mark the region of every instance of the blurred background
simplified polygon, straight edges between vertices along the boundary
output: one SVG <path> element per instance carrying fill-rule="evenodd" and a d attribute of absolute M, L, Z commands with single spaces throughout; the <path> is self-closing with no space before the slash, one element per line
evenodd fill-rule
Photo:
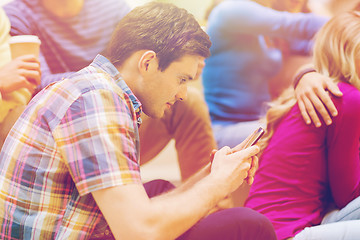
<path fill-rule="evenodd" d="M 311 9 L 322 14 L 330 15 L 344 10 L 349 9 L 356 4 L 360 2 L 359 0 L 309 0 L 309 4 Z M 206 10 L 209 6 L 213 0 L 154 0 L 160 2 L 169 2 L 186 9 L 194 15 L 198 19 L 201 24 L 204 24 L 204 15 Z M 131 7 L 134 7 L 153 0 L 126 0 Z M 0 4 L 1 6 L 13 0 L 0 0 Z"/>
<path fill-rule="evenodd" d="M 157 2 L 169 2 L 173 3 L 178 6 L 186 9 L 190 12 L 200 21 L 202 21 L 204 13 L 206 9 L 210 4 L 213 0 L 157 0 Z M 134 7 L 151 1 L 152 0 L 126 0 L 131 7 Z M 13 0 L 0 0 L 0 6 L 1 6 Z"/>
<path fill-rule="evenodd" d="M 178 167 L 176 151 L 175 152 L 174 141 L 171 141 L 165 149 L 152 161 L 141 167 L 141 172 L 143 181 L 148 181 L 157 178 L 161 178 L 177 183 L 180 181 L 180 172 Z M 309 8 L 314 12 L 323 15 L 331 16 L 340 12 L 351 9 L 356 5 L 360 3 L 360 0 L 309 0 Z M 204 19 L 205 12 L 212 2 L 214 0 L 154 0 L 159 2 L 169 2 L 186 9 L 193 14 L 202 26 L 206 27 L 206 22 Z M 131 7 L 135 7 L 153 0 L 126 0 Z M 194 87 L 202 88 L 200 79 L 191 83 Z M 12 1 L 13 0 L 0 0 L 0 6 Z"/>

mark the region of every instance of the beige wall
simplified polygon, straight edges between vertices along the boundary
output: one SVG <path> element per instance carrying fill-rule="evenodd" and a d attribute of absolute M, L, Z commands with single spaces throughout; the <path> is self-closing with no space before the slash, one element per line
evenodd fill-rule
<path fill-rule="evenodd" d="M 212 1 L 213 0 L 174 0 L 168 2 L 172 2 L 178 6 L 186 9 L 194 15 L 198 20 L 202 21 L 204 17 L 205 12 L 208 7 Z"/>
<path fill-rule="evenodd" d="M 2 6 L 11 1 L 12 0 L 0 0 L 0 6 Z"/>
<path fill-rule="evenodd" d="M 315 11 L 321 14 L 327 15 L 331 15 L 332 12 L 346 10 L 349 6 L 352 7 L 359 0 L 309 0 L 311 7 L 315 9 Z M 182 7 L 186 9 L 190 12 L 201 22 L 203 22 L 204 13 L 212 1 L 213 0 L 156 0 L 159 1 L 166 2 L 170 2 L 175 4 L 180 7 Z M 134 7 L 150 1 L 152 0 L 126 0 L 130 6 Z M 0 0 L 0 6 L 1 6 L 13 0 Z"/>
<path fill-rule="evenodd" d="M 213 0 L 157 0 L 159 1 L 166 2 L 170 2 L 175 4 L 178 6 L 186 9 L 194 15 L 198 20 L 202 22 L 203 20 L 204 14 L 207 8 L 212 1 Z M 150 1 L 152 0 L 126 0 L 131 7 L 134 7 L 145 3 Z M 0 0 L 0 6 L 1 6 L 13 0 Z"/>
<path fill-rule="evenodd" d="M 186 9 L 190 12 L 201 22 L 203 21 L 204 14 L 206 10 L 212 1 L 213 0 L 158 0 L 156 1 L 173 3 L 178 6 Z M 152 0 L 127 0 L 130 6 L 134 7 L 151 1 Z"/>

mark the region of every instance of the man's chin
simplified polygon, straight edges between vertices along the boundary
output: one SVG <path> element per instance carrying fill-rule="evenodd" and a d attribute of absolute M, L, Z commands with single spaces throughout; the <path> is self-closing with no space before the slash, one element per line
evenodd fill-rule
<path fill-rule="evenodd" d="M 164 110 L 163 112 L 149 113 L 148 113 L 144 111 L 144 112 L 148 117 L 158 119 L 163 117 L 164 115 Z"/>

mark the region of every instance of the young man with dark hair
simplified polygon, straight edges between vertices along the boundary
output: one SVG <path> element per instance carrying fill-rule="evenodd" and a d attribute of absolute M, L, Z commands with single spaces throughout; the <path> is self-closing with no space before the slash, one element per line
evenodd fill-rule
<path fill-rule="evenodd" d="M 37 35 L 42 42 L 40 52 L 41 80 L 40 89 L 51 83 L 68 77 L 91 63 L 98 53 L 102 53 L 110 40 L 111 34 L 115 29 L 118 22 L 129 12 L 130 8 L 125 0 L 14 0 L 3 6 L 11 22 L 11 35 Z M 182 181 L 184 181 L 208 163 L 208 157 L 216 145 L 213 135 L 207 106 L 200 91 L 195 88 L 189 88 L 188 101 L 182 101 L 175 104 L 173 108 L 165 112 L 164 116 L 158 120 L 144 116 L 142 126 L 139 133 L 141 141 L 141 165 L 153 159 L 170 141 L 174 139 Z M 136 43 L 128 42 L 129 46 Z"/>
<path fill-rule="evenodd" d="M 209 55 L 210 40 L 193 17 L 184 10 L 171 4 L 151 3 L 135 9 L 122 19 L 114 33 L 105 56 L 98 55 L 90 65 L 68 78 L 48 86 L 34 97 L 11 131 L 0 154 L 0 239 L 195 239 L 275 239 L 274 231 L 268 219 L 252 210 L 244 208 L 231 208 L 222 210 L 229 194 L 245 181 L 251 182 L 258 164 L 256 156 L 259 150 L 258 146 L 242 149 L 242 144 L 233 149 L 225 147 L 214 153 L 212 162 L 177 188 L 165 181 L 159 180 L 142 185 L 139 168 L 139 129 L 142 111 L 151 117 L 159 118 L 177 101 L 185 100 L 187 96 L 187 82 L 196 77 L 200 62 Z"/>

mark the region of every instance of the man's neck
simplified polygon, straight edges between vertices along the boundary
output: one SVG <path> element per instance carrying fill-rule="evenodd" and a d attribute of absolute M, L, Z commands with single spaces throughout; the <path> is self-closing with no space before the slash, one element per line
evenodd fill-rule
<path fill-rule="evenodd" d="M 84 0 L 41 0 L 41 2 L 44 8 L 52 14 L 60 18 L 68 18 L 73 17 L 79 14 L 84 4 Z"/>

